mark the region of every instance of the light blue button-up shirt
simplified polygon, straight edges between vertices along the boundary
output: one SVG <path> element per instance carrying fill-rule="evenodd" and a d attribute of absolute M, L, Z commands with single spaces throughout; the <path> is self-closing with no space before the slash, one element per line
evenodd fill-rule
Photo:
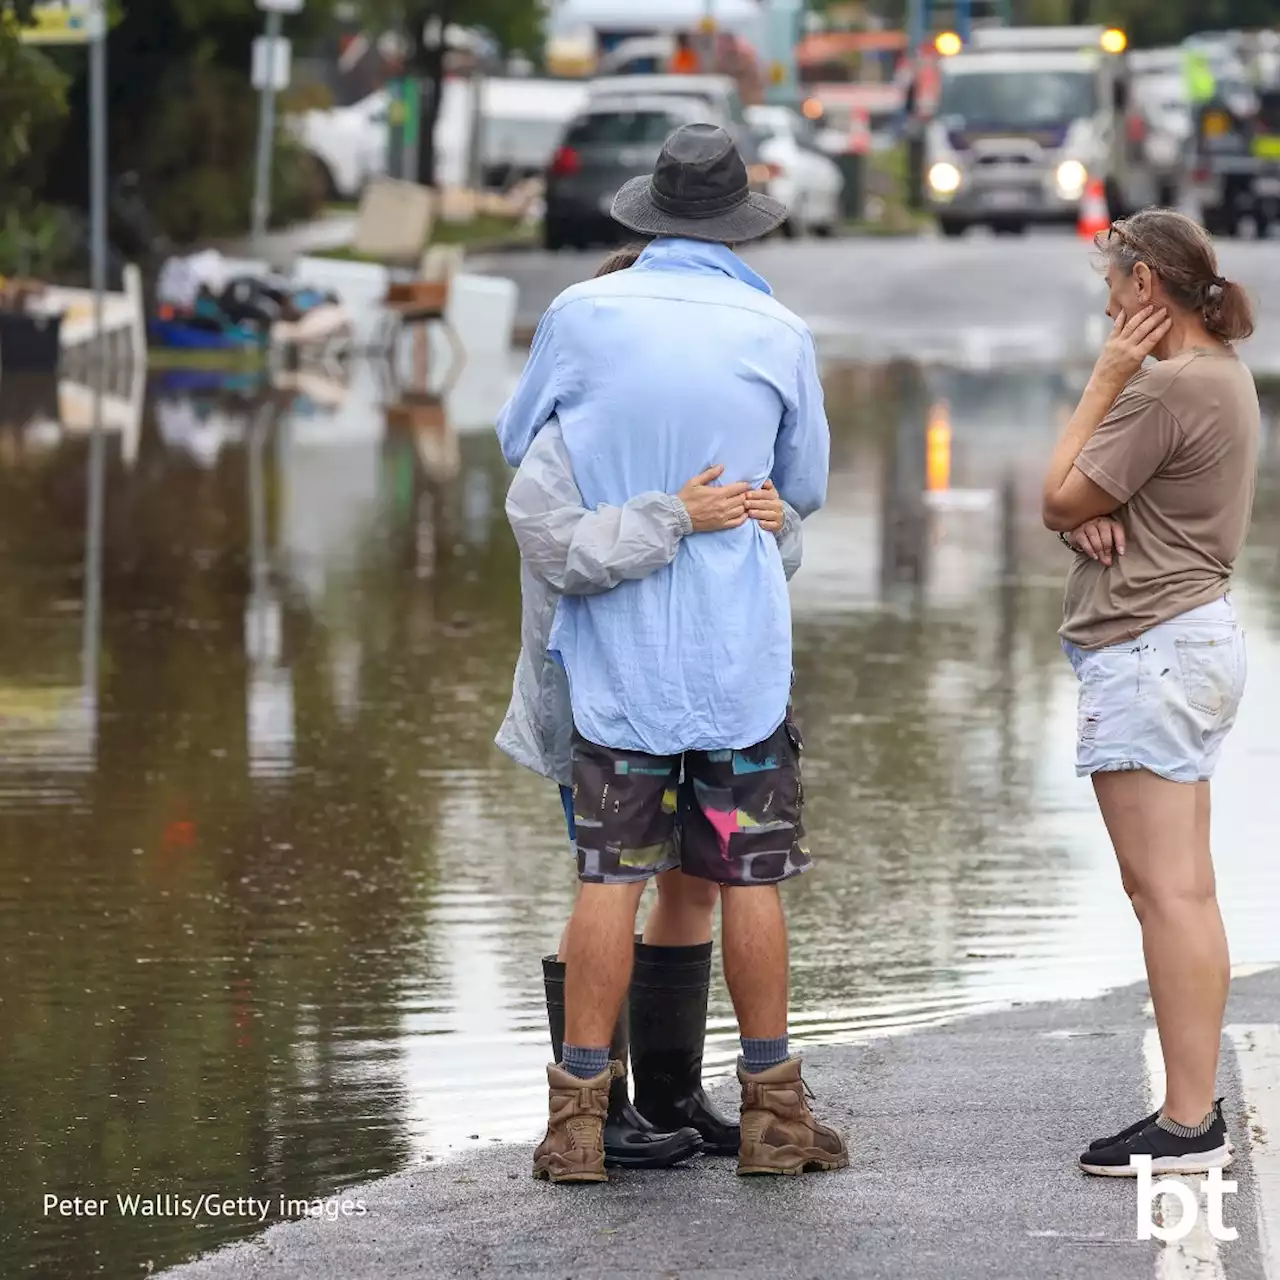
<path fill-rule="evenodd" d="M 499 418 L 498 433 L 507 461 L 518 466 L 537 431 L 555 414 L 586 506 L 617 505 L 646 490 L 677 492 L 688 479 L 714 464 L 724 464 L 723 482 L 772 480 L 783 497 L 805 517 L 825 502 L 830 437 L 812 338 L 805 324 L 774 300 L 766 282 L 725 246 L 666 238 L 650 244 L 634 267 L 571 287 L 557 298 L 541 321 L 521 381 Z M 575 726 L 592 743 L 660 755 L 750 746 L 767 738 L 785 718 L 792 670 L 790 600 L 775 538 L 752 520 L 736 529 L 687 537 L 668 568 L 598 595 L 562 599 L 548 646 L 559 655 L 568 674 Z"/>

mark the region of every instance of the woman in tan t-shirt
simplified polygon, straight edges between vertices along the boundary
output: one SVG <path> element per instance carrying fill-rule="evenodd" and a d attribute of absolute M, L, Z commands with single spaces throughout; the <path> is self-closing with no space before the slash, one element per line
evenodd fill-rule
<path fill-rule="evenodd" d="M 1231 1154 L 1215 1080 L 1230 968 L 1210 852 L 1210 778 L 1243 693 L 1246 667 L 1244 638 L 1227 592 L 1232 568 L 1244 542 L 1253 498 L 1260 418 L 1254 381 L 1230 345 L 1253 332 L 1251 306 L 1242 287 L 1219 276 L 1213 245 L 1200 225 L 1170 210 L 1149 210 L 1117 223 L 1097 240 L 1106 263 L 1109 315 L 1116 324 L 1050 463 L 1043 497 L 1043 520 L 1077 551 L 1067 584 L 1061 640 L 1080 681 L 1076 773 L 1090 778 L 1141 928 L 1148 978 L 1165 1061 L 1167 1093 L 1161 1110 L 1092 1145 L 1079 1160 L 1086 1173 L 1133 1177 L 1132 1157 L 1151 1156 L 1153 1172 L 1201 1172 L 1230 1164 Z"/>

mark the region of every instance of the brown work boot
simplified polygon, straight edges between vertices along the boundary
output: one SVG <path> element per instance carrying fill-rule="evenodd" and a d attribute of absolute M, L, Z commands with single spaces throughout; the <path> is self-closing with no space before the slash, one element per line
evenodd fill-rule
<path fill-rule="evenodd" d="M 607 1182 L 604 1161 L 603 1127 L 608 1109 L 611 1082 L 624 1070 L 619 1062 L 611 1060 L 605 1071 L 591 1079 L 581 1079 L 553 1063 L 547 1067 L 550 1096 L 550 1116 L 546 1136 L 534 1153 L 533 1176 L 555 1182 Z"/>
<path fill-rule="evenodd" d="M 848 1166 L 848 1149 L 841 1133 L 816 1121 L 806 1101 L 807 1088 L 801 1076 L 801 1058 L 792 1058 L 757 1074 L 749 1074 L 739 1058 L 738 1075 L 742 1090 L 741 1127 L 738 1174 L 799 1174 L 813 1170 L 833 1170 Z"/>

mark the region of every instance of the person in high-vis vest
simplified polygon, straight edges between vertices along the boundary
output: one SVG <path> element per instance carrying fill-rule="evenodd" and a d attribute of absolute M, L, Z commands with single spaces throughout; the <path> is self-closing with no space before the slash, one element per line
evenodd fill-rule
<path fill-rule="evenodd" d="M 1195 51 L 1187 51 L 1184 56 L 1183 74 L 1189 100 L 1193 107 L 1202 105 L 1212 100 L 1216 91 L 1216 81 L 1207 58 L 1202 54 Z"/>
<path fill-rule="evenodd" d="M 672 74 L 698 74 L 701 70 L 701 61 L 688 34 L 684 32 L 679 32 L 676 37 L 676 47 L 671 59 L 669 69 Z"/>

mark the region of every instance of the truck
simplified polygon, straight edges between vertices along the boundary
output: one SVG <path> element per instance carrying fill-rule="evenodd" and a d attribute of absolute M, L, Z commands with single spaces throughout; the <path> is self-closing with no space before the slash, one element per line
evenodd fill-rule
<path fill-rule="evenodd" d="M 1202 221 L 1213 235 L 1239 235 L 1247 228 L 1260 237 L 1266 235 L 1270 225 L 1280 220 L 1280 89 L 1276 73 L 1250 76 L 1242 62 L 1194 47 L 1189 50 L 1188 75 L 1194 122 L 1189 148 L 1188 179 L 1185 192 L 1187 203 L 1197 207 Z"/>
<path fill-rule="evenodd" d="M 925 129 L 925 199 L 946 236 L 960 235 L 971 225 L 986 225 L 999 232 L 1022 233 L 1033 223 L 1073 223 L 1092 180 L 1102 182 L 1111 215 L 1117 217 L 1158 201 L 1159 181 L 1144 153 L 1140 116 L 1132 108 L 1125 33 L 1113 28 L 1094 27 L 977 28 L 966 48 L 952 32 L 939 39 L 941 82 L 937 111 Z"/>

